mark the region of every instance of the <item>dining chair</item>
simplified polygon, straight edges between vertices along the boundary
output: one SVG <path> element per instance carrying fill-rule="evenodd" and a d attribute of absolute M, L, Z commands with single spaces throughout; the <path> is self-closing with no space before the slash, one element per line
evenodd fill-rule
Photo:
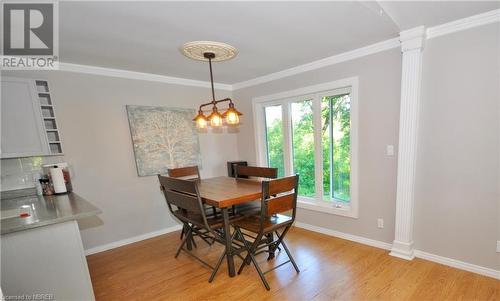
<path fill-rule="evenodd" d="M 177 168 L 171 168 L 167 169 L 168 173 L 168 176 L 174 178 L 192 180 L 197 180 L 201 178 L 200 175 L 199 169 L 197 165 L 193 165 L 195 166 L 189 166 Z M 217 212 L 218 213 L 216 208 L 212 206 L 211 209 L 206 208 L 208 209 L 206 210 L 211 210 L 213 212 L 207 212 L 207 215 L 213 216 L 217 216 Z M 180 235 L 180 239 L 182 239 L 187 230 L 183 228 Z M 209 241 L 205 242 L 209 243 Z"/>
<path fill-rule="evenodd" d="M 276 168 L 265 167 L 249 166 L 242 166 L 244 165 L 235 167 L 235 178 L 258 178 L 273 179 L 277 178 L 278 174 L 278 169 Z M 254 215 L 259 213 L 261 209 L 261 205 L 260 202 L 249 202 L 240 204 L 233 207 L 233 212 L 244 215 Z M 267 240 L 269 242 L 273 241 L 273 233 L 266 234 Z M 269 255 L 268 260 L 274 258 L 274 252 L 269 251 Z"/>
<path fill-rule="evenodd" d="M 199 193 L 197 181 L 193 181 L 158 175 L 160 185 L 169 209 L 172 214 L 183 224 L 183 228 L 186 229 L 186 233 L 175 255 L 176 259 L 182 250 L 212 270 L 209 282 L 212 282 L 226 254 L 226 250 L 221 254 L 215 266 L 213 266 L 191 252 L 189 246 L 185 249 L 183 245 L 188 245 L 194 233 L 205 239 L 211 239 L 215 242 L 219 242 L 225 246 L 225 240 L 222 234 L 223 230 L 223 220 L 219 217 L 207 217 L 205 207 Z M 232 239 L 236 233 L 234 231 Z"/>
<path fill-rule="evenodd" d="M 300 271 L 284 241 L 286 235 L 295 220 L 296 213 L 299 175 L 296 175 L 262 182 L 262 188 L 261 211 L 259 215 L 248 216 L 233 223 L 237 237 L 235 238 L 242 241 L 247 252 L 247 255 L 243 261 L 239 269 L 238 274 L 242 272 L 245 266 L 253 263 L 266 289 L 270 291 L 270 287 L 264 275 L 269 272 L 285 264 L 291 262 L 297 273 L 301 272 Z M 280 244 L 283 247 L 289 259 L 269 270 L 263 272 L 256 261 L 255 256 L 260 253 L 265 252 L 264 248 L 269 248 L 273 251 L 277 249 Z M 242 229 L 256 234 L 256 238 L 252 243 L 246 240 L 243 234 Z M 271 242 L 267 241 L 266 234 L 273 233 L 276 235 L 276 239 Z M 283 215 L 282 213 L 291 211 L 291 215 Z"/>

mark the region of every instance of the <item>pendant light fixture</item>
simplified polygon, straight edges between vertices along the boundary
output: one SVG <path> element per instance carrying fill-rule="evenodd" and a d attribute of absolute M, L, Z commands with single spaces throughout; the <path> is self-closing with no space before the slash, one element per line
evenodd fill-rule
<path fill-rule="evenodd" d="M 227 44 L 223 43 L 208 41 L 195 41 L 184 44 L 181 48 L 182 53 L 189 58 L 202 61 L 208 61 L 209 65 L 212 96 L 212 101 L 199 105 L 198 114 L 193 120 L 196 124 L 197 128 L 204 129 L 210 125 L 211 127 L 216 128 L 223 126 L 224 122 L 228 125 L 239 125 L 241 113 L 235 109 L 233 101 L 229 98 L 225 98 L 220 100 L 216 100 L 215 95 L 212 66 L 212 62 L 216 62 L 228 60 L 236 56 L 237 52 L 236 48 Z M 223 103 L 227 103 L 228 107 L 226 111 L 221 114 L 216 106 Z M 211 113 L 206 117 L 202 109 L 211 105 Z"/>

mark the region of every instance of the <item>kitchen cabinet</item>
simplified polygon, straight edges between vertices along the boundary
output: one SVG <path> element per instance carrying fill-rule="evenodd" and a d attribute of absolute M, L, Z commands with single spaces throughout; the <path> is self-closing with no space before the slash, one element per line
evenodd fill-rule
<path fill-rule="evenodd" d="M 62 147 L 54 110 L 54 108 L 47 82 L 43 81 L 28 79 L 3 77 L 1 84 L 1 101 L 0 105 L 1 115 L 1 158 L 9 158 L 35 156 L 54 155 L 62 154 Z"/>

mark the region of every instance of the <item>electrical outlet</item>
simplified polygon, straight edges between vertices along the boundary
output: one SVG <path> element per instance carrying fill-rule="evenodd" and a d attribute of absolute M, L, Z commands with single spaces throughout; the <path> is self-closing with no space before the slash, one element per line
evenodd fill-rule
<path fill-rule="evenodd" d="M 394 156 L 394 145 L 387 145 L 386 150 L 386 155 L 389 156 Z"/>
<path fill-rule="evenodd" d="M 382 218 L 378 218 L 377 220 L 377 224 L 378 228 L 382 228 L 380 229 L 384 228 L 384 220 Z"/>
<path fill-rule="evenodd" d="M 500 253 L 500 241 L 497 241 L 497 243 L 496 252 Z"/>

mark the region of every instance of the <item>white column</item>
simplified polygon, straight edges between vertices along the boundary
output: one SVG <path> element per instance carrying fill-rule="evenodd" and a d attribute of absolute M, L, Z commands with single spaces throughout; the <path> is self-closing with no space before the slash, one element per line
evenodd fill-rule
<path fill-rule="evenodd" d="M 391 250 L 390 255 L 410 260 L 414 258 L 413 226 L 414 214 L 414 193 L 417 152 L 418 128 L 420 101 L 420 92 L 422 68 L 422 54 L 425 31 L 424 27 L 420 26 L 400 33 L 400 38 L 402 50 L 401 100 L 400 105 L 399 140 L 396 207 L 395 232 L 395 239 Z"/>

